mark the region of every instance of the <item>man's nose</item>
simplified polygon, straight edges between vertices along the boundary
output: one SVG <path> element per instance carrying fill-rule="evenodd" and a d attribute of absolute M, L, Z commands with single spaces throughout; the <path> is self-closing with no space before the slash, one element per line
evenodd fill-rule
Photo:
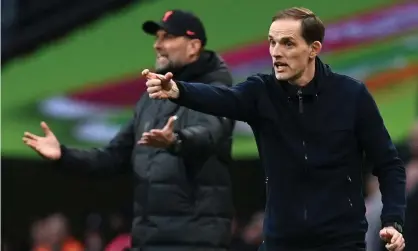
<path fill-rule="evenodd" d="M 279 46 L 278 45 L 276 46 L 272 49 L 272 56 L 276 58 L 281 58 L 283 55 L 281 50 Z"/>
<path fill-rule="evenodd" d="M 158 38 L 154 43 L 154 45 L 153 46 L 156 51 L 160 50 L 161 48 L 161 42 Z"/>

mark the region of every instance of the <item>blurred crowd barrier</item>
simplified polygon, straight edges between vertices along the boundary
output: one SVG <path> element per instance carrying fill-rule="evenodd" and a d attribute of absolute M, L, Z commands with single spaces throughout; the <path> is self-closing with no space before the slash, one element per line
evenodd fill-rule
<path fill-rule="evenodd" d="M 86 175 L 81 173 L 57 170 L 54 165 L 40 160 L 2 158 L 2 244 L 8 244 L 8 251 L 30 250 L 36 241 L 39 247 L 40 240 L 51 242 L 51 239 L 66 240 L 71 243 L 77 242 L 85 245 L 86 239 L 101 240 L 102 245 L 107 245 L 118 236 L 121 243 L 128 238 L 131 225 L 133 189 L 131 173 L 123 173 L 119 175 L 107 176 Z M 259 166 L 259 161 L 255 159 L 237 160 L 232 163 L 230 169 L 233 186 L 235 213 L 236 218 L 232 229 L 237 235 L 235 242 L 241 243 L 242 230 L 251 220 L 252 215 L 263 210 L 265 200 L 263 171 Z M 51 226 L 59 225 L 61 230 L 54 230 Z"/>
<path fill-rule="evenodd" d="M 35 220 L 30 227 L 30 235 L 28 239 L 16 247 L 7 242 L 3 244 L 3 251 L 19 250 L 46 251 L 60 250 L 65 251 L 118 251 L 129 250 L 131 238 L 129 231 L 130 219 L 120 214 L 112 214 L 105 217 L 99 214 L 92 214 L 87 217 L 86 222 L 86 226 L 82 231 L 81 235 L 75 236 L 71 229 L 72 224 L 64 214 L 60 213 L 54 213 Z M 246 221 L 234 219 L 231 231 L 233 235 L 230 251 L 249 251 L 256 250 L 262 241 L 263 212 L 257 212 Z"/>

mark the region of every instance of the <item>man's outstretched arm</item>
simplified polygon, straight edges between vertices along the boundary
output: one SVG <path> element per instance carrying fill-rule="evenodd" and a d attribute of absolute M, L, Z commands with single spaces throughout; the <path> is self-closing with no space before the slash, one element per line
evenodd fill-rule
<path fill-rule="evenodd" d="M 170 101 L 197 111 L 221 117 L 225 117 L 242 121 L 249 121 L 253 119 L 257 113 L 257 97 L 258 89 L 256 85 L 260 85 L 262 80 L 257 76 L 255 77 L 249 77 L 246 81 L 231 87 L 216 85 L 211 85 L 200 83 L 188 83 L 176 80 L 174 89 L 177 88 L 179 94 L 177 98 L 172 98 Z"/>
<path fill-rule="evenodd" d="M 84 149 L 80 149 L 64 146 L 66 145 L 61 145 L 61 158 L 56 163 L 61 167 L 65 169 L 78 169 L 97 174 L 112 174 L 116 172 L 130 170 L 131 166 L 131 155 L 136 143 L 135 136 L 135 130 L 134 125 L 140 110 L 143 109 L 145 101 L 149 98 L 144 94 L 136 105 L 133 116 L 130 121 L 121 128 L 121 129 L 106 146 L 100 148 Z"/>
<path fill-rule="evenodd" d="M 255 120 L 258 113 L 258 97 L 261 89 L 260 86 L 264 80 L 259 76 L 250 76 L 247 80 L 232 87 L 229 87 L 199 83 L 188 83 L 180 81 L 174 81 L 172 73 L 168 73 L 164 76 L 149 72 L 149 70 L 144 70 L 142 74 L 147 77 L 147 91 L 150 97 L 156 99 L 169 99 L 182 106 L 204 113 L 210 114 L 219 117 L 226 117 L 235 120 L 250 122 Z"/>
<path fill-rule="evenodd" d="M 89 173 L 93 172 L 99 175 L 102 174 L 108 174 L 118 172 L 124 170 L 129 170 L 130 166 L 130 158 L 134 144 L 134 139 L 133 120 L 130 120 L 110 142 L 107 146 L 100 148 L 85 149 L 71 148 L 61 144 L 61 158 L 55 163 L 62 168 L 70 170 L 75 170 L 77 169 L 85 171 Z"/>

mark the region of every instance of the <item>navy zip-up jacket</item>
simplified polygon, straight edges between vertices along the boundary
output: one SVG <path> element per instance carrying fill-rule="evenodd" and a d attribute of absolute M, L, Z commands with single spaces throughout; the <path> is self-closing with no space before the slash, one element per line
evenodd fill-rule
<path fill-rule="evenodd" d="M 306 87 L 300 88 L 276 79 L 274 75 L 258 74 L 250 77 L 244 82 L 231 87 L 213 86 L 196 83 L 176 82 L 180 93 L 179 98 L 171 101 L 201 112 L 247 122 L 253 130 L 263 167 L 268 178 L 266 207 L 264 227 L 265 238 L 278 243 L 284 247 L 313 247 L 323 245 L 320 243 L 337 243 L 354 241 L 363 242 L 367 226 L 362 185 L 362 166 L 364 153 L 374 165 L 373 174 L 379 178 L 383 204 L 382 219 L 383 224 L 396 222 L 403 226 L 406 204 L 405 181 L 405 169 L 391 140 L 375 102 L 363 83 L 349 77 L 332 72 L 330 67 L 317 58 L 314 78 Z"/>

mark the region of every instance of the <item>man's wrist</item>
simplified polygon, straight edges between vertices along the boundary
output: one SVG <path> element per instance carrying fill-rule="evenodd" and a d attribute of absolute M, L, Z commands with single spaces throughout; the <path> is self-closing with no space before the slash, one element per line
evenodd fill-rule
<path fill-rule="evenodd" d="M 172 80 L 172 85 L 170 90 L 169 93 L 170 98 L 175 98 L 175 99 L 179 97 L 179 90 L 177 84 L 173 81 Z"/>
<path fill-rule="evenodd" d="M 388 227 L 392 227 L 398 231 L 400 233 L 404 232 L 403 231 L 403 229 L 402 225 L 396 222 L 387 222 L 383 224 L 382 227 L 383 228 Z"/>
<path fill-rule="evenodd" d="M 178 134 L 176 133 L 174 133 L 174 139 L 173 141 L 168 148 L 169 151 L 173 153 L 179 153 L 181 150 L 181 144 L 182 142 Z"/>

